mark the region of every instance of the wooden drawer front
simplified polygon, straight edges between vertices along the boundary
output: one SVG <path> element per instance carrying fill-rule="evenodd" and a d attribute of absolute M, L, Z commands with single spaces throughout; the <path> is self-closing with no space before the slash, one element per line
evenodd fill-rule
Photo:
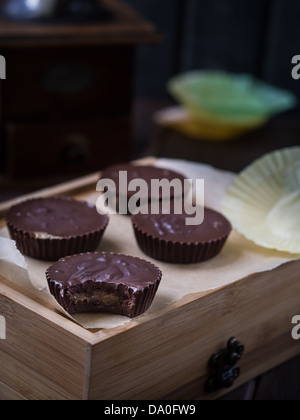
<path fill-rule="evenodd" d="M 5 315 L 7 326 L 7 340 L 0 340 L 0 400 L 8 399 L 25 400 L 64 400 L 83 399 L 85 382 L 87 345 L 83 340 L 76 339 L 72 333 L 62 329 L 59 325 L 53 326 L 46 317 L 39 314 L 33 314 L 30 309 L 13 301 L 8 297 L 0 294 L 1 313 Z M 0 289 L 4 287 L 0 283 Z"/>
<path fill-rule="evenodd" d="M 112 163 L 130 160 L 132 156 L 131 133 L 131 122 L 130 117 L 107 120 L 102 119 L 54 125 L 50 124 L 33 125 L 8 123 L 5 128 L 6 157 L 5 168 L 6 173 L 12 177 L 16 178 L 40 175 L 54 175 L 97 171 Z"/>
<path fill-rule="evenodd" d="M 241 375 L 233 387 L 237 387 L 300 353 L 299 343 L 292 339 L 291 333 L 292 329 L 291 319 L 300 310 L 299 303 L 300 286 L 299 277 L 299 262 L 285 265 L 269 273 L 257 274 L 214 292 L 208 293 L 194 302 L 184 305 L 178 310 L 158 318 L 147 324 L 138 327 L 97 345 L 93 353 L 90 395 L 90 399 L 161 399 L 215 399 L 229 391 L 224 390 L 211 394 L 206 394 L 204 390 L 205 384 L 211 373 L 208 368 L 208 362 L 213 353 L 225 347 L 229 339 L 234 336 L 245 345 L 245 353 L 238 365 L 241 369 Z"/>
<path fill-rule="evenodd" d="M 39 118 L 44 121 L 54 121 L 77 117 L 110 116 L 129 115 L 131 108 L 133 81 L 134 47 L 86 47 L 72 48 L 11 50 L 5 51 L 5 56 L 7 60 L 7 72 L 9 76 L 5 84 L 2 101 L 6 119 L 29 118 L 34 119 Z"/>

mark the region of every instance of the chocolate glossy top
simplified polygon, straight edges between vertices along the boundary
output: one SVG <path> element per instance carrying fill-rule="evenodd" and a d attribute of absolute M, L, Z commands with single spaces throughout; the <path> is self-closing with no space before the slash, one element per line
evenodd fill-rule
<path fill-rule="evenodd" d="M 50 267 L 47 272 L 47 278 L 59 285 L 61 288 L 65 288 L 83 284 L 92 281 L 97 283 L 99 282 L 116 285 L 124 285 L 136 291 L 141 290 L 161 279 L 162 272 L 154 265 L 142 259 L 124 255 L 109 253 L 87 253 L 64 258 L 59 261 Z"/>
<path fill-rule="evenodd" d="M 165 179 L 171 181 L 178 178 L 181 182 L 182 188 L 184 191 L 184 181 L 185 177 L 183 175 L 173 171 L 152 166 L 137 166 L 129 164 L 121 164 L 119 165 L 112 166 L 103 171 L 101 179 L 109 179 L 114 181 L 116 185 L 118 194 L 125 193 L 119 189 L 119 175 L 120 171 L 126 171 L 127 173 L 128 184 L 133 180 L 137 179 L 141 179 L 146 181 L 148 187 L 149 199 L 151 195 L 151 180 L 161 180 Z M 127 194 L 129 198 L 133 196 L 137 191 L 131 192 L 130 190 Z M 162 194 L 160 191 L 159 198 L 162 198 Z M 171 197 L 175 197 L 174 196 L 171 190 Z"/>
<path fill-rule="evenodd" d="M 204 221 L 201 225 L 193 226 L 186 225 L 186 218 L 192 217 L 184 212 L 179 215 L 172 214 L 168 215 L 158 214 L 160 215 L 144 215 L 140 214 L 133 216 L 132 221 L 136 228 L 151 236 L 168 241 L 184 243 L 204 243 L 219 240 L 229 235 L 232 228 L 228 220 L 221 214 L 211 209 L 205 208 L 204 217 Z"/>
<path fill-rule="evenodd" d="M 6 216 L 6 221 L 16 229 L 19 229 L 25 232 L 37 234 L 44 233 L 57 237 L 65 237 L 76 236 L 95 232 L 104 228 L 108 222 L 108 217 L 99 214 L 95 206 L 88 203 L 79 201 L 66 197 L 56 197 L 52 198 L 42 198 L 30 200 L 16 205 L 9 210 Z"/>

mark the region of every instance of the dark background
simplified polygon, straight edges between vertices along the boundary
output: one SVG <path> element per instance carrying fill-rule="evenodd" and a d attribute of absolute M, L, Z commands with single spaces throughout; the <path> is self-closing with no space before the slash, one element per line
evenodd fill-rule
<path fill-rule="evenodd" d="M 43 96 L 38 77 L 46 71 L 42 69 L 43 56 L 46 63 L 51 53 L 41 47 L 31 57 L 21 76 L 20 61 L 14 62 L 8 55 L 8 65 L 14 67 L 6 69 L 10 79 L 4 85 L 10 93 L 0 106 L 1 120 L 5 132 L 2 136 L 1 174 L 17 177 L 15 167 L 19 165 L 19 172 L 27 176 L 35 171 L 35 165 L 28 165 L 23 169 L 16 152 L 7 152 L 13 144 L 25 143 L 25 137 L 30 140 L 25 146 L 32 156 L 30 147 L 46 132 L 52 138 L 48 127 L 40 127 L 41 136 L 32 124 L 41 123 L 40 110 L 50 109 L 50 101 L 54 108 L 43 117 L 56 132 L 56 160 L 49 157 L 49 168 L 58 160 L 61 167 L 54 170 L 57 174 L 68 162 L 59 157 L 65 154 L 62 144 L 67 136 L 59 131 L 59 123 L 64 124 L 64 113 L 74 126 L 67 130 L 78 132 L 95 146 L 101 133 L 102 145 L 109 145 L 111 138 L 124 145 L 124 159 L 136 159 L 150 154 L 156 156 L 191 160 L 213 165 L 219 168 L 238 172 L 257 158 L 273 150 L 300 144 L 300 81 L 292 79 L 293 57 L 300 54 L 300 2 L 296 0 L 123 0 L 156 27 L 161 37 L 160 42 L 137 47 L 135 65 L 133 111 L 131 115 L 131 87 L 132 63 L 123 56 L 110 70 L 100 74 L 106 62 L 101 48 L 89 51 L 78 44 L 73 46 L 79 61 L 86 62 L 89 54 L 95 59 L 96 72 L 109 97 L 108 101 L 101 92 L 102 86 L 95 86 L 90 96 L 78 95 L 77 101 L 79 118 L 73 113 L 73 103 L 68 105 L 63 95 Z M 154 121 L 156 112 L 176 103 L 167 92 L 167 82 L 172 76 L 195 69 L 223 70 L 238 73 L 249 73 L 268 83 L 294 92 L 299 100 L 298 107 L 274 118 L 262 128 L 241 136 L 234 142 L 213 143 L 207 139 L 194 140 L 157 126 Z M 101 118 L 115 118 L 114 111 L 134 120 L 134 137 L 127 129 L 129 140 L 121 142 L 126 130 L 120 128 L 120 122 L 116 123 L 113 128 L 119 127 L 119 132 L 112 133 L 101 125 Z M 99 154 L 94 151 L 81 170 L 86 172 L 95 170 L 91 157 Z M 54 49 L 58 64 L 65 59 L 65 50 L 61 55 Z M 99 164 L 99 171 L 109 160 L 105 149 L 105 158 Z M 15 109 L 13 115 L 5 119 L 5 113 L 10 107 Z M 28 71 L 36 80 L 28 82 Z M 116 146 L 112 151 L 113 155 L 121 148 Z M 11 120 L 15 124 L 13 131 L 9 124 Z M 120 106 L 123 98 L 126 106 Z M 24 130 L 23 122 L 29 123 Z M 18 98 L 12 97 L 12 90 Z M 83 155 L 87 151 L 78 150 Z"/>
<path fill-rule="evenodd" d="M 291 62 L 294 55 L 300 54 L 300 4 L 298 0 L 162 0 L 127 0 L 125 1 L 155 24 L 158 30 L 163 36 L 163 42 L 158 46 L 144 47 L 140 48 L 138 54 L 136 92 L 139 97 L 166 97 L 166 81 L 175 74 L 193 69 L 218 69 L 230 71 L 251 73 L 260 78 L 277 86 L 294 91 L 300 100 L 300 81 L 293 80 L 291 73 L 293 66 Z M 300 112 L 300 105 L 296 111 Z"/>
<path fill-rule="evenodd" d="M 300 2 L 296 0 L 123 0 L 154 25 L 161 36 L 161 41 L 150 45 L 138 46 L 136 52 L 133 106 L 132 116 L 134 127 L 131 155 L 132 159 L 149 155 L 190 160 L 210 164 L 219 168 L 239 172 L 256 159 L 273 150 L 298 145 L 300 138 L 300 80 L 296 81 L 292 77 L 292 58 L 300 53 Z M 235 141 L 217 143 L 205 140 L 194 140 L 157 126 L 154 121 L 155 113 L 175 103 L 168 93 L 166 86 L 169 79 L 173 76 L 193 69 L 216 69 L 239 73 L 249 73 L 271 84 L 294 92 L 299 100 L 298 106 L 293 110 L 274 118 L 262 128 L 243 135 Z M 49 179 L 43 186 L 36 183 L 37 179 L 44 180 L 37 173 L 31 186 L 21 186 L 19 180 L 12 185 L 8 179 L 2 180 L 0 173 L 1 200 L 29 190 L 35 190 L 56 182 Z M 24 107 L 24 114 L 34 104 L 38 104 L 41 97 L 31 98 L 25 88 L 28 83 L 27 78 L 23 76 L 23 90 L 27 94 L 22 96 L 22 104 L 28 95 L 28 106 Z M 123 60 L 116 70 L 119 82 L 130 90 L 131 86 L 119 80 L 126 80 L 126 69 Z M 29 66 L 38 67 L 36 62 L 41 63 L 41 53 L 37 52 Z M 77 46 L 76 51 L 84 57 L 87 49 Z M 86 115 L 91 102 L 84 103 L 84 98 L 82 106 Z M 5 148 L 2 157 L 2 166 L 7 168 Z M 20 101 L 9 96 L 10 101 L 18 108 Z M 20 77 L 19 67 L 14 64 L 18 82 Z M 94 143 L 98 140 L 98 134 L 101 130 L 95 130 Z M 58 150 L 60 146 L 58 135 L 55 141 Z M 90 132 L 94 129 L 88 122 L 83 128 L 90 127 Z M 54 174 L 58 173 L 61 168 L 53 168 Z M 41 133 L 49 132 L 46 127 L 41 129 Z M 63 99 L 58 98 L 56 102 L 65 103 Z M 83 170 L 93 172 L 89 166 Z M 5 105 L 0 113 L 5 115 Z M 70 172 L 67 176 L 74 178 L 74 174 Z M 3 143 L 10 143 L 3 136 Z M 12 83 L 12 71 L 8 71 Z M 102 144 L 110 143 L 102 138 Z M 25 169 L 24 180 L 29 171 Z M 113 99 L 117 95 L 109 95 Z M 93 117 L 101 119 L 101 115 Z M 30 137 L 25 129 L 26 137 Z M 53 159 L 49 156 L 50 164 Z M 98 168 L 102 169 L 103 163 Z"/>
<path fill-rule="evenodd" d="M 198 161 L 234 171 L 239 171 L 259 157 L 274 150 L 300 144 L 300 80 L 294 80 L 291 75 L 293 67 L 292 58 L 300 53 L 300 3 L 296 0 L 165 0 L 126 0 L 130 5 L 155 24 L 163 38 L 159 45 L 140 47 L 137 54 L 135 93 L 135 157 L 151 153 L 161 157 L 179 158 Z M 249 73 L 271 84 L 294 92 L 299 100 L 298 106 L 293 110 L 275 117 L 265 127 L 241 137 L 240 143 L 213 144 L 206 141 L 196 142 L 167 131 L 157 130 L 152 118 L 155 112 L 174 103 L 166 88 L 166 83 L 173 75 L 194 69 L 216 69 L 239 73 Z M 154 141 L 157 147 L 151 147 Z"/>

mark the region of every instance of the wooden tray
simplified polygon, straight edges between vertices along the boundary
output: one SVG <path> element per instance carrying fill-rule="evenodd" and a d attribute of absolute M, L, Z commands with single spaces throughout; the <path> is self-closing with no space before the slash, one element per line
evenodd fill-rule
<path fill-rule="evenodd" d="M 164 309 L 148 314 L 121 327 L 109 330 L 88 331 L 52 310 L 39 292 L 29 293 L 0 276 L 0 315 L 6 318 L 6 340 L 0 340 L 0 399 L 57 400 L 174 399 L 215 399 L 229 391 L 224 390 L 211 394 L 204 393 L 204 385 L 210 374 L 208 362 L 213 353 L 225 347 L 228 339 L 234 336 L 245 345 L 246 351 L 240 362 L 241 374 L 232 389 L 239 386 L 300 353 L 299 343 L 293 340 L 291 335 L 292 327 L 291 320 L 299 311 L 300 284 L 299 280 L 300 260 L 286 264 L 275 270 L 250 276 L 218 290 L 190 295 Z M 46 196 L 65 194 L 80 198 L 95 192 L 95 185 L 99 178 L 99 173 L 34 194 Z M 14 200 L 0 205 L 1 228 L 4 224 L 3 215 Z"/>

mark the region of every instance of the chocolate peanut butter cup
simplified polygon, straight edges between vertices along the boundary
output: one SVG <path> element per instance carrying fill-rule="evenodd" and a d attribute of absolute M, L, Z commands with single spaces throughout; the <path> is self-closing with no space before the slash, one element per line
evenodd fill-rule
<path fill-rule="evenodd" d="M 125 255 L 110 253 L 85 253 L 64 258 L 55 263 L 47 270 L 46 275 L 51 293 L 66 311 L 71 314 L 90 312 L 122 315 L 132 318 L 139 316 L 149 309 L 157 292 L 162 276 L 161 271 L 154 265 L 144 260 Z"/>
<path fill-rule="evenodd" d="M 129 164 L 120 164 L 109 167 L 103 171 L 100 181 L 107 179 L 113 181 L 116 186 L 116 193 L 117 197 L 116 206 L 116 210 L 122 214 L 132 215 L 136 209 L 129 209 L 129 200 L 138 192 L 136 191 L 128 191 L 129 184 L 133 181 L 140 180 L 145 181 L 147 188 L 146 195 L 142 197 L 143 203 L 137 203 L 137 207 L 142 204 L 150 203 L 151 199 L 161 201 L 165 199 L 175 199 L 178 193 L 178 198 L 182 198 L 186 189 L 190 189 L 190 184 L 185 183 L 185 177 L 181 174 L 174 171 L 153 166 L 141 166 Z M 152 182 L 153 180 L 173 182 L 176 181 L 178 188 L 177 192 L 173 187 L 169 189 L 170 193 L 166 198 L 164 188 L 154 189 Z M 120 175 L 121 172 L 126 174 L 126 180 L 124 176 Z"/>
<path fill-rule="evenodd" d="M 78 201 L 68 197 L 54 197 L 52 198 L 40 198 L 26 201 L 13 206 L 8 212 L 6 216 L 6 222 L 12 239 L 16 241 L 17 246 L 21 253 L 25 255 L 36 259 L 48 261 L 55 261 L 66 256 L 83 252 L 91 252 L 96 250 L 103 236 L 109 220 L 107 216 L 98 214 L 96 207 L 86 202 Z"/>
<path fill-rule="evenodd" d="M 173 213 L 168 215 L 164 214 L 152 215 L 139 214 L 132 217 L 133 226 L 137 241 L 140 248 L 144 253 L 154 259 L 168 263 L 187 264 L 199 263 L 207 261 L 217 256 L 222 250 L 230 234 L 232 229 L 231 225 L 226 218 L 219 213 L 205 207 L 204 212 L 204 220 L 202 224 L 194 226 L 187 226 L 186 219 L 192 217 L 184 212 L 179 215 Z"/>

